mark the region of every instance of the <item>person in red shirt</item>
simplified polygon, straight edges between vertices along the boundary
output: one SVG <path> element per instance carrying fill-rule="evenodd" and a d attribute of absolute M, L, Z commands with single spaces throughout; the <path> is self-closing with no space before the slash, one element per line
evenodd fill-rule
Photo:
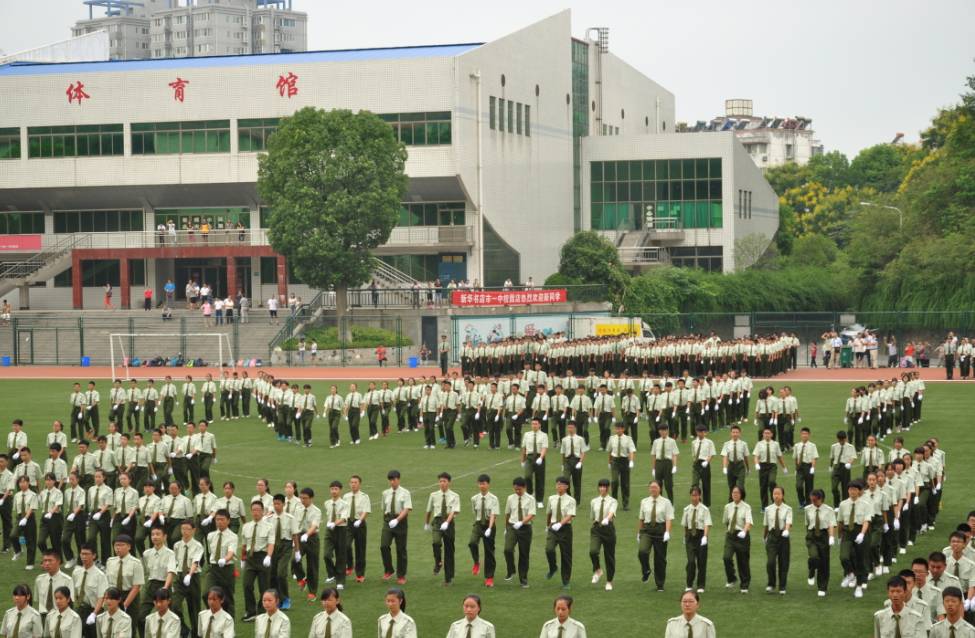
<path fill-rule="evenodd" d="M 144 311 L 150 311 L 152 307 L 153 292 L 151 287 L 146 287 L 144 291 Z"/>
<path fill-rule="evenodd" d="M 375 349 L 375 352 L 379 367 L 383 367 L 387 359 L 387 355 L 385 347 L 382 344 Z"/>

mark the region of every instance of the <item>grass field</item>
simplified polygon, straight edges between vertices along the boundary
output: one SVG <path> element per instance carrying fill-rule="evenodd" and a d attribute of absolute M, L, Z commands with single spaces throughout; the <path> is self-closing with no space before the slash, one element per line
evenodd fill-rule
<path fill-rule="evenodd" d="M 254 481 L 265 476 L 276 493 L 289 478 L 313 487 L 322 502 L 329 482 L 357 473 L 364 477 L 364 489 L 377 503 L 389 468 L 399 469 L 415 503 L 409 530 L 409 580 L 406 587 L 410 615 L 418 622 L 420 637 L 445 636 L 451 622 L 461 617 L 462 595 L 474 591 L 483 597 L 483 617 L 496 625 L 498 636 L 506 638 L 537 636 L 542 623 L 551 617 L 552 599 L 562 592 L 557 578 L 546 582 L 543 523 L 536 522 L 528 590 L 503 581 L 502 538 L 498 542 L 497 587 L 487 591 L 481 578 L 470 575 L 471 559 L 466 546 L 471 517 L 468 505 L 479 472 L 489 473 L 502 504 L 519 469 L 516 453 L 483 449 L 422 450 L 422 433 L 399 435 L 351 448 L 328 449 L 324 421 L 317 419 L 315 447 L 304 449 L 276 442 L 271 431 L 254 419 L 215 423 L 211 430 L 217 435 L 220 463 L 212 468 L 215 482 L 232 479 L 245 502 L 254 492 Z M 702 597 L 701 613 L 715 621 L 720 636 L 754 638 L 792 636 L 867 636 L 871 631 L 873 612 L 881 606 L 884 594 L 881 582 L 873 580 L 863 600 L 854 600 L 850 591 L 839 588 L 838 552 L 834 550 L 830 596 L 822 600 L 806 585 L 804 533 L 794 533 L 788 596 L 765 595 L 765 552 L 758 533 L 753 534 L 751 563 L 754 581 L 749 596 L 725 589 L 722 563 L 723 533 L 711 534 L 707 591 Z M 679 613 L 678 597 L 683 588 L 685 553 L 675 521 L 675 539 L 670 544 L 666 592 L 658 594 L 651 583 L 641 583 L 635 536 L 637 505 L 650 478 L 646 424 L 642 425 L 630 512 L 621 512 L 618 520 L 617 575 L 613 593 L 591 585 L 587 525 L 581 520 L 575 527 L 573 584 L 570 593 L 577 599 L 573 614 L 587 625 L 590 637 L 663 635 L 666 619 Z M 909 559 L 946 546 L 948 533 L 974 505 L 975 469 L 967 462 L 975 457 L 975 443 L 970 430 L 975 404 L 975 389 L 970 385 L 928 384 L 922 424 L 907 434 L 908 448 L 936 434 L 947 452 L 948 481 L 937 531 L 920 537 L 918 545 L 894 567 L 909 566 Z M 444 589 L 441 576 L 433 576 L 429 534 L 422 532 L 422 511 L 441 471 L 451 472 L 463 506 L 457 530 L 457 577 L 451 589 Z M 42 441 L 53 418 L 66 418 L 70 383 L 33 381 L 0 381 L 0 401 L 7 419 L 24 418 L 32 445 Z M 374 514 L 370 524 L 367 578 L 364 584 L 349 583 L 343 599 L 357 635 L 374 635 L 376 618 L 384 612 L 382 570 L 379 553 L 379 525 Z M 838 383 L 794 383 L 805 425 L 811 427 L 821 453 L 832 443 L 848 387 Z M 295 636 L 305 636 L 317 606 L 308 605 L 293 586 L 292 628 Z M 584 500 L 592 497 L 596 480 L 608 474 L 603 453 L 592 453 L 584 471 Z M 0 589 L 8 593 L 16 582 L 32 582 L 36 575 L 8 562 L 0 572 Z M 690 475 L 688 463 L 682 462 L 677 478 L 675 510 L 679 513 L 686 504 Z M 720 520 L 724 479 L 718 471 L 714 479 L 713 515 Z M 796 508 L 793 473 L 778 478 L 786 487 L 786 500 Z M 751 475 L 747 487 L 756 497 L 749 499 L 758 517 L 757 476 Z M 327 393 L 328 382 L 314 382 L 313 387 L 320 400 Z M 828 488 L 828 473 L 823 469 L 816 475 L 817 487 Z M 253 637 L 253 625 L 237 624 L 239 636 Z M 719 450 L 728 433 L 724 430 L 714 437 Z M 547 478 L 553 483 L 558 471 L 549 463 Z M 754 442 L 754 427 L 747 427 L 747 441 Z"/>

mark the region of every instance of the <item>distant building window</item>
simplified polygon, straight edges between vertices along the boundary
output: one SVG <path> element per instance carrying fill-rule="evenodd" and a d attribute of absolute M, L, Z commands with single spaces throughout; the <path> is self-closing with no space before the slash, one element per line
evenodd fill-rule
<path fill-rule="evenodd" d="M 379 114 L 381 118 L 390 124 L 399 140 L 406 145 L 448 145 L 452 143 L 451 112 L 439 112 L 402 113 L 394 114 Z"/>
<path fill-rule="evenodd" d="M 495 96 L 489 96 L 489 126 L 491 130 L 496 130 L 496 115 L 497 101 Z"/>
<path fill-rule="evenodd" d="M 13 128 L 0 128 L 0 160 L 7 159 L 20 159 L 21 155 L 20 129 L 15 127 Z"/>
<path fill-rule="evenodd" d="M 240 152 L 252 152 L 263 151 L 267 149 L 267 141 L 270 136 L 276 129 L 279 123 L 279 118 L 265 118 L 263 119 L 243 119 L 238 121 L 238 144 Z"/>
<path fill-rule="evenodd" d="M 505 98 L 499 98 L 498 126 L 498 131 L 505 132 Z"/>
<path fill-rule="evenodd" d="M 512 100 L 508 100 L 507 107 L 508 129 L 509 134 L 514 132 L 514 108 L 515 104 Z"/>
<path fill-rule="evenodd" d="M 215 120 L 211 121 L 148 123 L 132 123 L 132 155 L 206 153 L 224 153 L 230 151 L 230 129 L 229 120 Z"/>
<path fill-rule="evenodd" d="M 402 203 L 399 219 L 397 225 L 401 227 L 430 226 L 462 226 L 466 224 L 465 217 L 465 204 L 462 200 L 458 202 L 424 203 Z"/>
<path fill-rule="evenodd" d="M 140 208 L 133 210 L 54 211 L 54 233 L 60 233 L 143 231 L 143 212 Z"/>
<path fill-rule="evenodd" d="M 530 105 L 525 105 L 525 112 L 524 110 L 525 122 L 524 130 L 526 136 L 531 136 L 531 123 L 530 112 L 531 108 Z"/>
<path fill-rule="evenodd" d="M 9 212 L 7 213 L 0 213 L 0 234 L 41 234 L 45 232 L 44 212 Z"/>
<path fill-rule="evenodd" d="M 95 125 L 37 127 L 28 127 L 28 146 L 30 158 L 50 158 L 124 155 L 123 124 L 103 124 Z"/>

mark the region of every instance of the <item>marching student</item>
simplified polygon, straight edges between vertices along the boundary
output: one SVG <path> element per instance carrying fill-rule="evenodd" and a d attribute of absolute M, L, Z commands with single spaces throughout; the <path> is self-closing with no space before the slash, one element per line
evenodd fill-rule
<path fill-rule="evenodd" d="M 808 558 L 808 573 L 807 584 L 817 586 L 818 597 L 825 597 L 828 589 L 830 570 L 830 552 L 836 541 L 836 522 L 834 509 L 824 504 L 825 492 L 820 489 L 814 489 L 810 494 L 810 503 L 804 507 L 804 513 L 806 524 L 806 543 Z"/>
<path fill-rule="evenodd" d="M 67 472 L 67 463 L 71 462 L 68 456 L 68 440 L 67 436 L 64 432 L 63 425 L 60 420 L 55 419 L 52 423 L 52 431 L 46 435 L 46 444 L 49 451 L 56 442 L 60 447 L 57 456 L 57 458 L 65 463 L 65 469 Z M 49 471 L 45 465 L 45 473 Z"/>
<path fill-rule="evenodd" d="M 685 592 L 692 591 L 696 581 L 698 594 L 705 592 L 708 554 L 708 535 L 713 524 L 709 508 L 702 502 L 702 489 L 698 486 L 692 486 L 689 491 L 690 497 L 690 503 L 684 509 L 681 520 L 681 524 L 684 529 L 684 542 L 687 555 Z"/>
<path fill-rule="evenodd" d="M 321 557 L 321 544 L 319 536 L 322 520 L 322 511 L 314 504 L 315 492 L 311 487 L 305 487 L 300 490 L 301 514 L 299 521 L 299 547 L 301 555 L 308 567 L 304 567 L 302 561 L 298 560 L 295 564 L 294 571 L 297 578 L 299 588 L 304 589 L 308 592 L 307 597 L 309 602 L 313 601 L 317 594 L 319 573 L 319 561 Z M 344 555 L 348 543 L 341 549 Z"/>
<path fill-rule="evenodd" d="M 452 624 L 446 638 L 495 638 L 496 635 L 494 625 L 480 618 L 481 608 L 481 598 L 474 594 L 469 594 L 464 598 L 462 606 L 464 617 Z"/>
<path fill-rule="evenodd" d="M 129 473 L 121 472 L 119 476 L 119 487 L 113 491 L 112 504 L 112 533 L 114 539 L 120 534 L 125 534 L 134 538 L 135 534 L 135 529 L 138 524 L 137 518 L 139 494 L 131 485 Z M 133 549 L 134 553 L 138 553 L 142 546 Z"/>
<path fill-rule="evenodd" d="M 616 567 L 616 548 L 617 538 L 615 526 L 615 520 L 618 507 L 618 503 L 615 498 L 609 495 L 610 483 L 608 479 L 603 478 L 598 481 L 597 486 L 598 495 L 590 501 L 590 517 L 591 521 L 590 536 L 590 557 L 593 567 L 592 584 L 598 584 L 603 574 L 600 564 L 600 551 L 602 550 L 606 568 L 606 580 L 605 591 L 612 591 Z"/>
<path fill-rule="evenodd" d="M 77 473 L 69 474 L 68 484 L 65 488 L 62 498 L 63 502 L 64 523 L 62 528 L 60 540 L 60 552 L 67 560 L 66 566 L 70 569 L 75 565 L 75 555 L 72 549 L 72 541 L 80 550 L 85 541 L 85 529 L 87 518 L 85 511 L 86 507 L 86 496 L 84 488 L 80 486 Z"/>
<path fill-rule="evenodd" d="M 440 422 L 440 414 L 441 410 L 440 397 L 439 393 L 434 394 L 432 385 L 424 385 L 423 395 L 420 401 L 420 411 L 419 422 L 424 429 L 424 449 L 434 449 L 436 446 L 436 427 Z"/>
<path fill-rule="evenodd" d="M 625 433 L 626 425 L 621 421 L 615 424 L 615 434 L 609 437 L 606 444 L 608 453 L 608 463 L 611 474 L 611 489 L 614 500 L 618 497 L 621 499 L 623 511 L 629 511 L 630 485 L 630 478 L 635 462 L 636 447 L 631 437 Z"/>
<path fill-rule="evenodd" d="M 177 389 L 170 375 L 166 375 L 162 386 L 159 391 L 159 396 L 162 400 L 164 416 L 163 418 L 164 426 L 174 425 L 173 412 L 176 405 Z"/>
<path fill-rule="evenodd" d="M 413 507 L 410 492 L 399 485 L 401 477 L 399 470 L 391 470 L 386 474 L 389 486 L 382 494 L 381 503 L 385 524 L 382 530 L 380 548 L 384 569 L 383 580 L 388 581 L 394 576 L 394 567 L 392 555 L 392 543 L 396 544 L 396 556 L 395 573 L 398 584 L 405 584 L 408 564 L 407 546 L 408 524 L 408 517 Z"/>
<path fill-rule="evenodd" d="M 243 575 L 243 587 L 245 611 L 243 622 L 253 622 L 258 614 L 255 584 L 259 595 L 269 587 L 269 574 L 275 547 L 272 536 L 272 530 L 261 500 L 256 500 L 250 504 L 251 520 L 243 525 L 240 536 L 241 544 L 240 558 Z"/>
<path fill-rule="evenodd" d="M 474 519 L 468 545 L 473 559 L 472 575 L 480 575 L 482 570 L 479 558 L 479 546 L 483 540 L 484 550 L 484 566 L 483 570 L 486 587 L 493 587 L 496 564 L 495 553 L 495 538 L 496 520 L 500 513 L 500 504 L 496 496 L 490 492 L 490 477 L 486 474 L 481 474 L 478 478 L 478 492 L 471 499 L 471 506 Z"/>
<path fill-rule="evenodd" d="M 778 441 L 774 440 L 772 429 L 767 427 L 762 431 L 762 439 L 755 446 L 753 451 L 754 467 L 759 474 L 760 500 L 763 513 L 768 506 L 772 491 L 776 486 L 776 475 L 777 465 L 781 466 L 784 474 L 788 474 L 788 470 Z"/>
<path fill-rule="evenodd" d="M 138 559 L 131 555 L 132 538 L 126 535 L 121 535 L 114 541 L 115 556 L 110 557 L 105 563 L 105 572 L 109 582 L 121 592 L 121 608 L 130 615 L 134 622 L 138 622 L 140 609 L 138 605 L 139 595 L 145 583 L 145 572 L 142 562 Z"/>
<path fill-rule="evenodd" d="M 133 628 L 136 620 L 125 612 L 122 602 L 124 598 L 123 593 L 118 587 L 112 586 L 105 591 L 103 599 L 104 611 L 97 616 L 96 624 L 97 628 L 97 635 L 106 637 L 125 638 L 130 638 L 134 637 Z"/>
<path fill-rule="evenodd" d="M 691 443 L 692 477 L 691 485 L 700 487 L 703 502 L 706 507 L 710 507 L 711 501 L 711 477 L 710 462 L 717 452 L 712 440 L 707 437 L 708 431 L 707 426 L 699 424 L 694 428 L 696 437 Z"/>
<path fill-rule="evenodd" d="M 331 497 L 325 501 L 320 516 L 325 521 L 324 546 L 324 561 L 326 569 L 327 582 L 335 582 L 338 590 L 344 589 L 347 572 L 348 543 L 347 532 L 351 512 L 349 503 L 342 498 L 342 483 L 336 480 L 331 482 L 329 489 Z M 314 600 L 314 591 L 309 589 L 309 601 Z M 313 585 L 317 586 L 317 564 L 315 570 L 315 578 Z"/>
<path fill-rule="evenodd" d="M 100 561 L 104 565 L 111 555 L 111 511 L 113 496 L 112 489 L 105 484 L 105 473 L 100 469 L 95 471 L 94 480 L 94 485 L 88 489 L 87 497 L 88 523 L 88 532 L 87 541 L 90 544 L 94 545 L 98 542 Z"/>
<path fill-rule="evenodd" d="M 213 405 L 217 395 L 217 385 L 213 379 L 212 374 L 207 373 L 205 382 L 201 386 L 200 391 L 204 399 L 204 418 L 210 424 L 214 422 L 213 409 Z M 192 418 L 187 420 L 187 425 L 195 421 Z M 228 599 L 233 596 L 228 595 Z"/>
<path fill-rule="evenodd" d="M 281 611 L 285 608 L 280 593 L 273 588 L 265 591 L 262 597 L 262 606 L 265 612 L 255 618 L 254 635 L 266 638 L 291 638 L 291 623 L 287 615 Z"/>
<path fill-rule="evenodd" d="M 235 606 L 235 572 L 234 565 L 238 542 L 238 536 L 229 529 L 230 513 L 224 509 L 219 509 L 214 514 L 217 529 L 208 535 L 206 545 L 209 557 L 209 569 L 207 575 L 207 588 L 220 587 L 225 593 L 226 598 L 224 608 L 233 618 Z"/>
<path fill-rule="evenodd" d="M 354 474 L 349 479 L 350 491 L 344 494 L 343 498 L 349 505 L 349 518 L 352 522 L 347 545 L 346 574 L 351 575 L 354 571 L 357 584 L 364 582 L 365 576 L 367 540 L 367 518 L 371 512 L 371 499 L 367 494 L 361 491 L 361 477 Z"/>
<path fill-rule="evenodd" d="M 533 417 L 531 421 L 531 431 L 524 433 L 520 444 L 521 455 L 520 459 L 527 485 L 527 492 L 534 497 L 540 508 L 543 504 L 545 479 L 546 459 L 549 446 L 548 435 L 541 431 L 541 419 Z"/>
<path fill-rule="evenodd" d="M 514 449 L 516 442 L 522 438 L 522 427 L 526 409 L 526 401 L 524 396 L 520 392 L 520 385 L 517 383 L 511 383 L 511 394 L 505 399 L 504 406 L 504 420 L 507 422 L 506 433 L 509 449 Z"/>
<path fill-rule="evenodd" d="M 355 445 L 360 445 L 359 425 L 359 421 L 362 414 L 361 406 L 362 400 L 362 396 L 357 390 L 356 384 L 352 383 L 349 387 L 349 391 L 344 400 L 344 416 L 349 426 L 350 436 L 350 444 Z M 334 409 L 334 405 L 331 409 Z"/>
<path fill-rule="evenodd" d="M 339 426 L 340 420 L 344 411 L 344 400 L 337 390 L 337 386 L 331 384 L 328 397 L 325 399 L 322 416 L 325 418 L 329 428 L 329 436 L 330 448 L 335 448 L 340 446 L 340 437 Z"/>
<path fill-rule="evenodd" d="M 832 445 L 830 451 L 830 464 L 833 502 L 834 508 L 839 507 L 842 495 L 847 493 L 847 489 L 850 482 L 850 472 L 857 455 L 856 450 L 848 441 L 846 431 L 841 430 L 836 433 L 837 442 Z"/>
<path fill-rule="evenodd" d="M 731 488 L 731 501 L 725 505 L 722 521 L 726 531 L 725 545 L 723 559 L 726 575 L 726 588 L 733 588 L 738 582 L 741 594 L 747 594 L 751 579 L 750 562 L 750 531 L 753 525 L 752 508 L 745 500 L 745 489 L 737 485 Z M 737 577 L 735 570 L 737 562 Z"/>
<path fill-rule="evenodd" d="M 929 638 L 975 638 L 975 627 L 965 621 L 964 595 L 961 589 L 952 586 L 945 589 L 941 595 L 944 608 L 944 618 L 932 626 L 928 634 Z"/>
<path fill-rule="evenodd" d="M 864 544 L 868 533 L 873 512 L 870 504 L 860 498 L 865 485 L 859 480 L 854 480 L 848 484 L 848 498 L 839 503 L 838 520 L 841 537 L 840 560 L 845 576 L 840 587 L 854 587 L 854 598 L 863 598 L 863 587 L 867 582 L 867 560 Z"/>
<path fill-rule="evenodd" d="M 575 396 L 572 397 L 569 404 L 569 409 L 571 413 L 571 422 L 575 424 L 577 430 L 585 441 L 589 446 L 589 432 L 588 428 L 593 412 L 593 405 L 592 400 L 585 392 L 585 388 L 579 385 L 575 390 Z"/>
<path fill-rule="evenodd" d="M 615 397 L 609 393 L 606 384 L 601 384 L 598 388 L 598 392 L 594 401 L 593 411 L 596 417 L 599 430 L 599 450 L 603 452 L 606 448 L 606 443 L 610 435 L 610 428 L 616 421 L 616 414 Z"/>
<path fill-rule="evenodd" d="M 649 496 L 641 501 L 637 527 L 638 555 L 642 570 L 642 581 L 646 583 L 653 572 L 657 591 L 663 591 L 666 575 L 667 548 L 671 535 L 674 513 L 672 501 L 662 496 L 660 481 L 654 480 L 649 483 Z M 651 573 L 650 555 L 653 551 L 653 569 Z"/>
<path fill-rule="evenodd" d="M 741 429 L 739 425 L 733 424 L 730 429 L 730 439 L 723 444 L 721 452 L 723 463 L 723 472 L 727 478 L 729 493 L 728 501 L 731 501 L 731 492 L 736 486 L 744 490 L 748 464 L 747 458 L 749 451 L 747 444 L 741 438 Z"/>
<path fill-rule="evenodd" d="M 559 443 L 562 460 L 562 474 L 570 479 L 571 485 L 569 492 L 577 501 L 581 500 L 583 463 L 589 447 L 584 438 L 577 434 L 575 422 L 569 421 Z"/>
<path fill-rule="evenodd" d="M 805 508 L 810 501 L 810 495 L 814 488 L 814 478 L 816 465 L 818 457 L 818 448 L 810 439 L 811 430 L 807 427 L 802 427 L 800 431 L 800 442 L 793 448 L 796 476 L 796 487 L 799 506 Z"/>
<path fill-rule="evenodd" d="M 887 593 L 890 604 L 874 614 L 874 638 L 924 638 L 927 634 L 924 618 L 918 612 L 908 608 L 906 604 L 906 598 L 909 592 L 909 586 L 901 576 L 895 576 L 887 582 Z"/>
<path fill-rule="evenodd" d="M 40 518 L 40 528 L 38 538 L 38 546 L 42 552 L 53 551 L 60 562 L 61 558 L 61 545 L 63 518 L 62 512 L 63 508 L 63 494 L 56 484 L 54 473 L 47 473 L 44 479 L 45 488 L 38 494 L 37 499 Z"/>
<path fill-rule="evenodd" d="M 79 551 L 80 561 L 72 573 L 73 590 L 77 613 L 84 619 L 82 634 L 87 638 L 94 638 L 96 633 L 95 623 L 96 615 L 95 610 L 101 608 L 103 604 L 103 598 L 108 587 L 108 580 L 104 573 L 95 563 L 95 549 L 88 545 L 83 545 Z"/>
<path fill-rule="evenodd" d="M 181 388 L 181 394 L 183 402 L 183 425 L 194 422 L 195 406 L 196 386 L 191 375 L 186 375 L 185 380 Z M 171 424 L 167 423 L 167 426 Z"/>
<path fill-rule="evenodd" d="M 573 603 L 573 597 L 563 594 L 556 598 L 554 604 L 555 617 L 543 624 L 539 638 L 586 638 L 586 629 L 584 625 L 570 616 Z"/>
<path fill-rule="evenodd" d="M 122 425 L 125 414 L 125 407 L 127 402 L 128 392 L 122 385 L 121 379 L 116 379 L 110 392 L 110 402 L 111 406 L 109 416 L 109 423 L 115 423 L 119 428 Z M 72 439 L 73 444 L 79 441 Z"/>
<path fill-rule="evenodd" d="M 659 437 L 652 442 L 651 453 L 653 460 L 652 475 L 666 491 L 668 499 L 673 500 L 673 477 L 677 472 L 677 466 L 679 451 L 676 441 L 670 435 L 668 423 L 662 423 L 658 428 Z"/>
<path fill-rule="evenodd" d="M 365 409 L 365 415 L 368 423 L 369 431 L 369 440 L 374 440 L 379 438 L 379 431 L 377 423 L 381 409 L 381 396 L 378 390 L 375 382 L 369 382 L 368 389 L 363 398 Z"/>
<path fill-rule="evenodd" d="M 438 475 L 439 489 L 430 494 L 426 509 L 424 529 L 432 533 L 432 548 L 434 559 L 434 575 L 438 574 L 442 569 L 444 573 L 444 585 L 448 587 L 452 583 L 455 571 L 455 517 L 460 511 L 460 497 L 450 489 L 451 477 L 449 473 L 443 472 Z"/>
<path fill-rule="evenodd" d="M 488 437 L 488 443 L 489 449 L 494 450 L 500 449 L 501 436 L 501 421 L 504 411 L 504 395 L 498 391 L 498 384 L 492 381 L 489 392 L 483 399 L 482 416 L 485 420 Z M 475 418 L 477 421 L 477 414 Z"/>
<path fill-rule="evenodd" d="M 198 629 L 190 635 L 199 638 L 234 638 L 234 619 L 224 608 L 225 592 L 219 587 L 213 587 L 208 590 L 206 597 L 207 609 L 199 613 L 193 624 Z"/>
<path fill-rule="evenodd" d="M 72 392 L 69 399 L 71 407 L 70 419 L 72 440 L 75 441 L 84 436 L 86 415 L 86 398 L 85 394 L 81 389 L 81 384 L 76 382 L 73 386 Z M 10 446 L 8 441 L 8 448 Z"/>
<path fill-rule="evenodd" d="M 299 538 L 297 522 L 293 516 L 284 510 L 285 498 L 283 494 L 275 494 L 273 498 L 272 510 L 267 517 L 271 528 L 271 541 L 274 545 L 270 578 L 271 587 L 281 596 L 281 609 L 290 609 L 291 603 L 289 592 L 289 585 L 292 559 L 297 552 L 300 561 Z"/>
<path fill-rule="evenodd" d="M 388 612 L 379 617 L 377 624 L 378 629 L 377 635 L 383 638 L 418 638 L 418 632 L 414 620 L 406 614 L 406 596 L 402 589 L 392 588 L 385 593 L 385 604 Z"/>
<path fill-rule="evenodd" d="M 547 517 L 546 556 L 548 560 L 549 570 L 546 578 L 551 579 L 555 574 L 558 568 L 555 550 L 559 549 L 559 562 L 561 566 L 562 587 L 566 589 L 570 586 L 572 566 L 572 522 L 576 514 L 576 501 L 566 493 L 570 482 L 567 478 L 561 476 L 556 479 L 556 494 L 551 495 L 548 500 Z"/>
<path fill-rule="evenodd" d="M 150 636 L 149 620 L 152 619 L 154 625 L 158 622 L 153 613 L 154 603 L 158 602 L 157 595 L 165 591 L 166 611 L 175 618 L 176 634 L 173 638 L 179 638 L 179 617 L 168 610 L 171 602 L 170 591 L 177 572 L 176 558 L 173 550 L 166 546 L 166 537 L 163 529 L 156 527 L 151 530 L 150 535 L 152 546 L 143 552 L 142 560 L 144 569 L 145 585 L 140 593 L 142 602 L 141 606 L 140 617 L 145 618 L 147 623 L 144 635 Z M 152 632 L 151 637 L 156 638 L 157 634 Z M 160 605 L 154 605 L 158 611 Z M 162 623 L 162 618 L 157 620 Z"/>
<path fill-rule="evenodd" d="M 200 585 L 201 567 L 204 557 L 204 549 L 202 544 L 194 538 L 196 531 L 192 520 L 184 520 L 181 524 L 181 538 L 176 543 L 173 548 L 176 572 L 171 587 L 172 599 L 171 608 L 173 612 L 182 618 L 182 605 L 185 600 L 187 608 L 187 613 L 184 624 L 190 628 L 192 635 L 196 635 L 200 613 L 201 600 L 200 593 Z"/>
<path fill-rule="evenodd" d="M 445 444 L 447 449 L 452 449 L 456 447 L 456 440 L 454 430 L 454 425 L 457 418 L 459 403 L 459 394 L 453 390 L 452 385 L 446 378 L 441 384 L 441 388 L 439 396 L 440 400 L 440 411 L 438 415 L 439 421 L 439 430 L 440 438 Z"/>
<path fill-rule="evenodd" d="M 667 621 L 664 638 L 716 638 L 716 633 L 713 622 L 697 613 L 700 601 L 699 593 L 689 590 L 685 590 L 680 599 L 682 614 Z"/>
<path fill-rule="evenodd" d="M 85 394 L 85 411 L 83 423 L 83 430 L 79 430 L 79 437 L 84 431 L 89 436 L 97 436 L 100 428 L 100 418 L 99 414 L 100 394 L 96 389 L 96 385 L 94 381 L 89 381 L 87 385 L 87 390 Z"/>
<path fill-rule="evenodd" d="M 507 570 L 505 580 L 511 581 L 515 573 L 515 561 L 514 556 L 516 545 L 518 550 L 518 560 L 517 571 L 521 588 L 528 588 L 527 578 L 530 561 L 530 551 L 532 536 L 532 522 L 535 516 L 536 504 L 533 497 L 525 493 L 527 485 L 525 479 L 517 476 L 513 481 L 513 493 L 507 497 L 505 508 L 505 527 L 506 531 L 504 553 Z"/>
<path fill-rule="evenodd" d="M 776 485 L 772 491 L 772 504 L 764 510 L 764 526 L 763 535 L 765 542 L 767 557 L 766 567 L 768 578 L 767 593 L 773 593 L 777 590 L 780 595 L 785 595 L 791 554 L 791 545 L 790 536 L 793 523 L 793 512 L 791 507 L 784 502 L 784 487 Z"/>
<path fill-rule="evenodd" d="M 154 379 L 149 378 L 147 382 L 147 388 L 143 393 L 140 405 L 143 416 L 143 429 L 149 431 L 156 428 L 156 414 L 158 410 L 159 396 L 159 391 L 155 388 Z M 138 429 L 138 421 L 135 428 Z"/>
<path fill-rule="evenodd" d="M 353 634 L 351 621 L 343 612 L 339 591 L 333 588 L 325 588 L 322 593 L 320 598 L 322 605 L 323 611 L 318 613 L 312 620 L 309 632 L 309 638 L 352 638 Z"/>

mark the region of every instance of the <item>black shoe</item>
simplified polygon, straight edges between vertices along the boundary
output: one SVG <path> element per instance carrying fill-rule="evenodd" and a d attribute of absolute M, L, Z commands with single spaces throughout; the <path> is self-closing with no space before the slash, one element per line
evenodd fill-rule
<path fill-rule="evenodd" d="M 441 562 L 437 562 L 434 567 L 433 572 L 434 576 L 435 575 L 439 574 L 442 568 L 442 564 Z"/>
<path fill-rule="evenodd" d="M 643 572 L 642 577 L 642 582 L 646 582 L 648 581 L 651 574 L 651 571 L 648 570 Z"/>
<path fill-rule="evenodd" d="M 546 579 L 549 580 L 556 574 L 557 570 L 550 570 L 546 575 Z"/>

